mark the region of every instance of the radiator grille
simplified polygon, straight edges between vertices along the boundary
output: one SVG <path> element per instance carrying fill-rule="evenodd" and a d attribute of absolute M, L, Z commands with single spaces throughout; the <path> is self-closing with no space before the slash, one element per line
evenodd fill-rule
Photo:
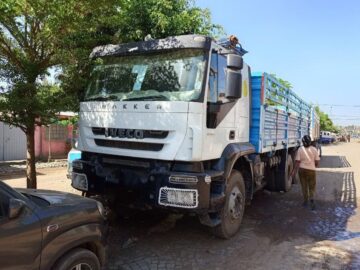
<path fill-rule="evenodd" d="M 153 130 L 141 130 L 143 133 L 143 138 L 144 138 L 163 139 L 167 137 L 169 133 L 169 131 Z M 93 127 L 92 126 L 92 131 L 94 135 L 105 135 L 105 128 Z"/>
<path fill-rule="evenodd" d="M 101 139 L 95 139 L 95 144 L 99 146 L 126 149 L 136 150 L 151 151 L 161 151 L 164 145 L 165 144 L 151 143 L 134 142 L 122 141 L 107 140 Z"/>

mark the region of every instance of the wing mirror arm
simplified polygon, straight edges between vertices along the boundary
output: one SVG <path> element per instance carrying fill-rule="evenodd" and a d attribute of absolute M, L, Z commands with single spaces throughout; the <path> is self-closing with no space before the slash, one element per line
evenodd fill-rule
<path fill-rule="evenodd" d="M 9 219 L 14 219 L 18 217 L 22 211 L 25 206 L 25 202 L 21 200 L 17 199 L 11 198 L 9 202 Z"/>

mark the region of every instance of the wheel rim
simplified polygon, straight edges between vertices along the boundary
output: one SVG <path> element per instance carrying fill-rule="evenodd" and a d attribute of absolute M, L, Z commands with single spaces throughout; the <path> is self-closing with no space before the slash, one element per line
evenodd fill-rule
<path fill-rule="evenodd" d="M 85 263 L 80 263 L 76 265 L 71 268 L 71 270 L 92 270 L 91 266 L 89 264 Z"/>
<path fill-rule="evenodd" d="M 228 208 L 229 218 L 230 216 L 231 221 L 233 222 L 241 218 L 242 214 L 243 206 L 243 196 L 240 190 L 236 185 L 232 190 L 229 197 Z"/>

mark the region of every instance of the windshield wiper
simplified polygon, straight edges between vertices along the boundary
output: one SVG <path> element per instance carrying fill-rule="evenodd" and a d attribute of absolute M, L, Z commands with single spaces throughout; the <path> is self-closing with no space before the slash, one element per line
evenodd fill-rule
<path fill-rule="evenodd" d="M 115 100 L 119 100 L 118 96 L 114 95 L 110 95 L 106 96 L 98 96 L 90 97 L 84 100 L 87 101 L 102 101 Z"/>
<path fill-rule="evenodd" d="M 155 100 L 169 101 L 169 98 L 167 96 L 163 95 L 152 95 L 150 96 L 135 97 L 131 98 L 123 99 L 123 101 L 131 101 L 142 100 L 146 101 L 144 100 L 157 101 Z"/>

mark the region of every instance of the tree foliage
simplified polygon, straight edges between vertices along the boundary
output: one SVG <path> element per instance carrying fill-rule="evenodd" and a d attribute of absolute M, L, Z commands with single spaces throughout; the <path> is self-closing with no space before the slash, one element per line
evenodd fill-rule
<path fill-rule="evenodd" d="M 320 119 L 320 129 L 324 131 L 328 131 L 332 132 L 337 133 L 339 132 L 339 128 L 334 125 L 334 124 L 328 115 L 320 110 L 319 106 L 317 106 L 316 105 L 315 110 Z M 286 87 L 286 88 L 291 89 L 293 88 L 290 82 L 287 81 L 278 77 L 274 74 L 272 74 L 270 75 L 277 79 L 280 83 Z"/>
<path fill-rule="evenodd" d="M 154 38 L 161 38 L 166 36 L 193 33 L 215 35 L 221 28 L 211 23 L 210 14 L 208 10 L 195 7 L 193 2 L 189 0 L 81 0 L 1 0 L 0 6 L 0 120 L 14 126 L 20 127 L 26 134 L 28 151 L 27 164 L 27 179 L 28 187 L 36 187 L 34 136 L 35 125 L 47 124 L 53 121 L 56 113 L 62 109 L 77 108 L 79 98 L 84 91 L 92 65 L 88 57 L 93 47 L 106 44 L 142 40 L 148 33 Z M 58 84 L 51 83 L 46 78 L 53 67 L 59 68 Z"/>
<path fill-rule="evenodd" d="M 289 89 L 292 89 L 293 87 L 290 82 L 281 78 L 277 76 L 275 75 L 277 74 L 271 73 L 273 74 L 269 74 L 273 77 L 277 79 L 280 83 L 282 85 Z"/>
<path fill-rule="evenodd" d="M 320 119 L 320 129 L 324 131 L 328 131 L 337 133 L 339 132 L 339 128 L 335 126 L 333 122 L 327 114 L 320 110 L 319 106 L 316 106 L 315 108 L 316 112 Z"/>
<path fill-rule="evenodd" d="M 60 66 L 73 61 L 79 47 L 83 46 L 88 47 L 99 45 L 97 36 L 101 36 L 101 40 L 106 40 L 106 35 L 102 35 L 99 30 L 104 23 L 98 14 L 107 15 L 107 10 L 113 7 L 110 1 L 97 0 L 85 1 L 28 0 L 7 0 L 0 3 L 0 81 L 6 82 L 1 95 L 0 106 L 1 115 L 0 120 L 19 127 L 26 131 L 33 128 L 33 124 L 47 124 L 54 114 L 67 104 L 67 96 L 61 88 L 50 84 L 44 79 L 49 73 L 49 69 L 55 66 Z"/>
<path fill-rule="evenodd" d="M 14 126 L 20 127 L 25 133 L 27 138 L 27 186 L 36 188 L 34 133 L 35 125 L 46 124 L 53 119 L 55 114 L 66 105 L 69 98 L 61 87 L 49 84 L 45 78 L 51 68 L 72 61 L 77 49 L 81 44 L 96 45 L 98 30 L 103 23 L 101 16 L 106 16 L 113 7 L 114 2 L 102 0 L 92 0 L 84 1 L 68 0 L 64 1 L 50 0 L 2 0 L 0 4 L 0 79 L 3 83 L 2 92 L 0 98 L 0 120 Z"/>
<path fill-rule="evenodd" d="M 122 1 L 119 14 L 119 23 L 120 27 L 117 33 L 118 41 L 123 42 L 142 40 L 145 36 L 149 34 L 154 38 L 161 38 L 172 35 L 191 34 L 195 33 L 207 35 L 216 34 L 214 30 L 220 30 L 221 26 L 212 24 L 209 10 L 195 7 L 191 1 L 185 0 L 137 0 L 133 1 Z"/>
<path fill-rule="evenodd" d="M 141 41 L 148 35 L 155 39 L 184 34 L 202 34 L 217 37 L 224 33 L 222 26 L 211 23 L 211 15 L 208 9 L 197 8 L 191 0 L 179 0 L 175 1 L 171 0 L 117 0 L 115 12 L 103 19 L 100 36 L 102 38 L 96 42 L 99 45 L 111 43 L 116 44 L 121 43 Z M 85 90 L 88 78 L 93 64 L 88 57 L 94 46 L 85 44 L 78 48 L 72 61 L 63 66 L 63 73 L 61 76 L 62 87 L 66 92 L 77 93 L 78 99 L 74 99 L 73 109 L 77 111 L 78 101 L 82 96 Z"/>

